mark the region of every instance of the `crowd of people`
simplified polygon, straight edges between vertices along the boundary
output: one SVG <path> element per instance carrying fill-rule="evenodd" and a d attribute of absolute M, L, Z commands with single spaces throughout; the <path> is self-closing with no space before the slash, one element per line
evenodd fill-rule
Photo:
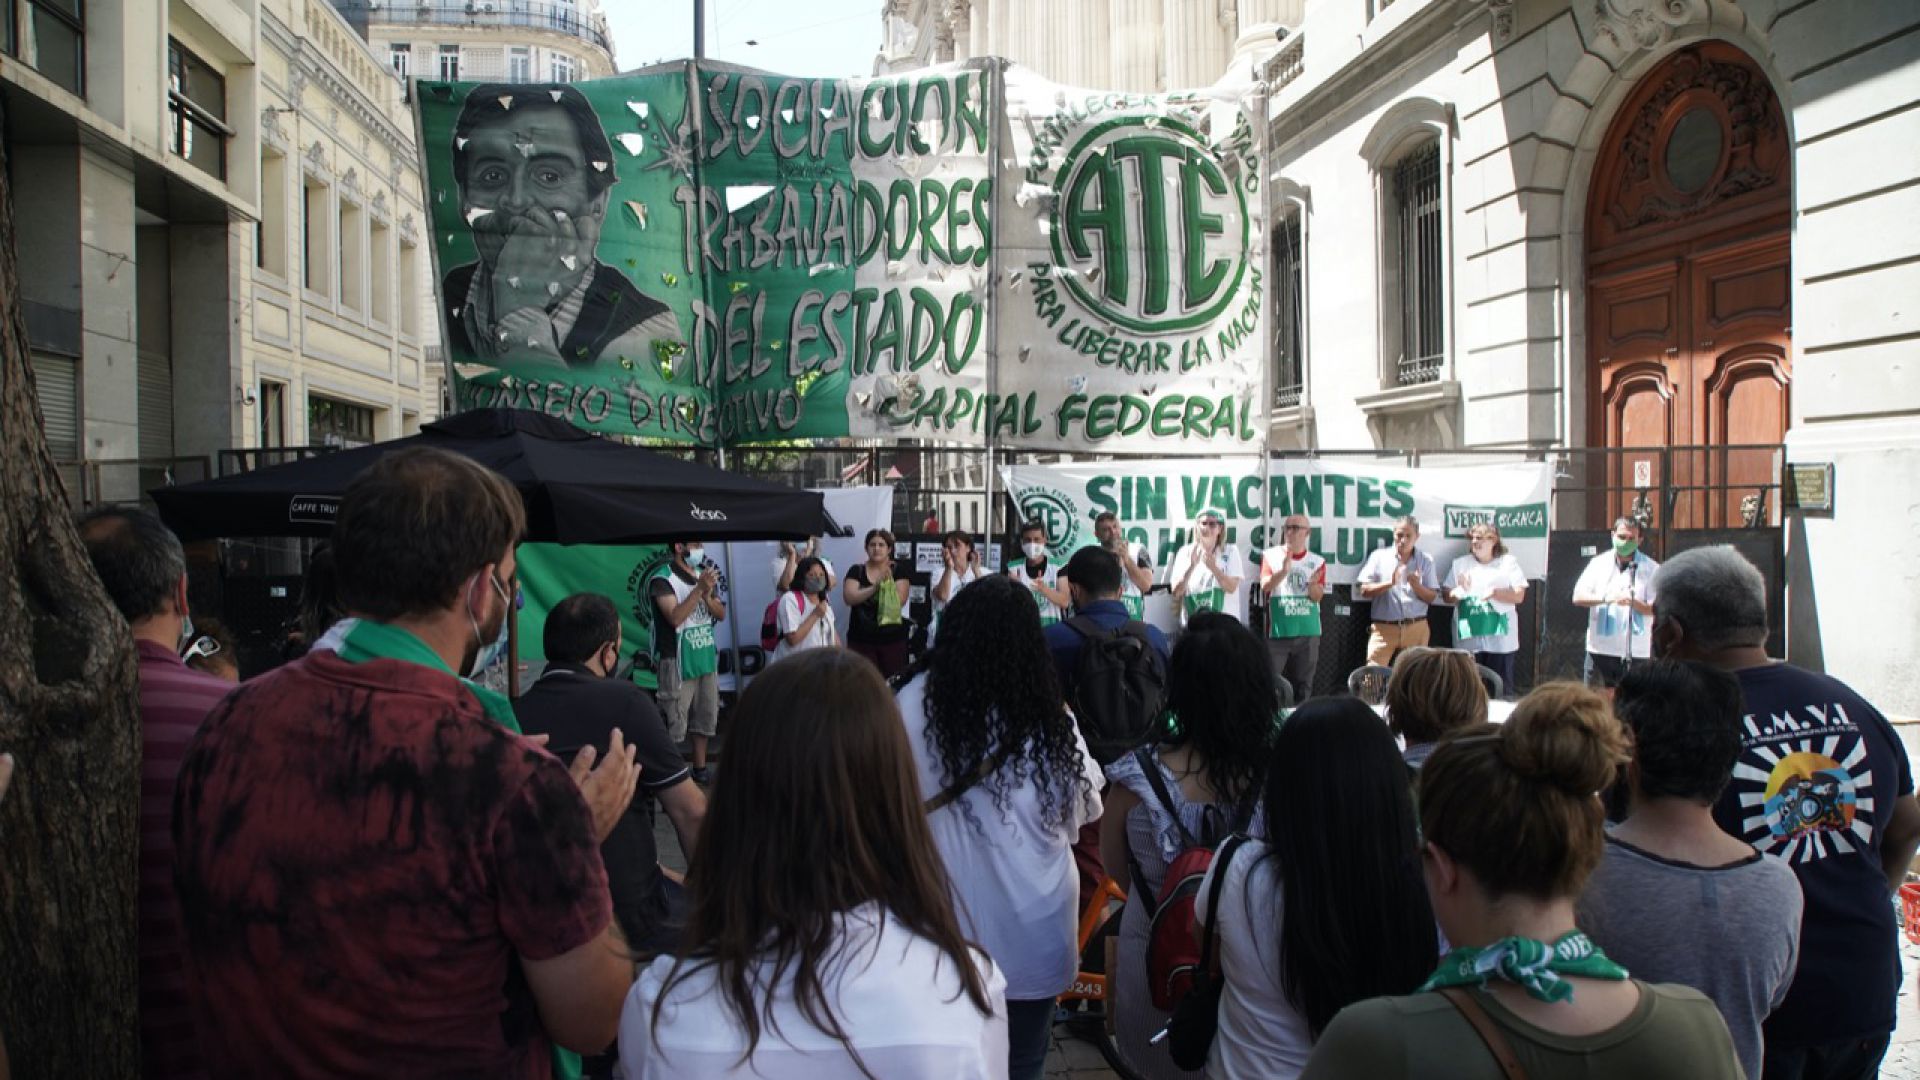
<path fill-rule="evenodd" d="M 621 677 L 622 621 L 606 597 L 581 593 L 554 606 L 540 630 L 549 666 L 517 701 L 478 680 L 505 645 L 524 511 L 510 486 L 466 458 L 424 448 L 386 455 L 348 488 L 308 611 L 305 655 L 237 684 L 182 660 L 197 644 L 180 543 L 150 514 L 116 507 L 83 518 L 80 534 L 138 649 L 144 746 L 140 870 L 141 1047 L 150 1077 L 488 1076 L 1039 1078 L 1062 995 L 1086 964 L 1076 926 L 1106 877 L 1123 887 L 1106 1005 L 1120 1056 L 1139 1077 L 1849 1079 L 1873 1075 L 1893 1029 L 1900 970 L 1890 890 L 1903 880 L 1920 838 L 1909 764 L 1886 718 L 1837 680 L 1768 658 L 1765 582 L 1731 547 L 1694 549 L 1654 569 L 1628 520 L 1575 593 L 1608 620 L 1588 644 L 1595 685 L 1547 683 L 1489 724 L 1489 690 L 1512 689 L 1513 617 L 1528 585 L 1491 526 L 1441 575 L 1406 521 L 1358 576 L 1374 606 L 1368 659 L 1389 670 L 1382 702 L 1311 694 L 1327 569 L 1294 517 L 1252 573 L 1207 517 L 1169 574 L 1182 625 L 1173 641 L 1139 619 L 1152 570 L 1109 516 L 1063 567 L 1045 565 L 1045 533 L 1023 532 L 1023 559 L 995 575 L 963 534 L 944 545 L 933 646 L 913 659 L 891 535 L 876 529 L 843 578 L 804 542 L 776 558 L 775 657 L 728 709 L 722 758 L 713 625 L 726 611 L 698 542 L 674 544 L 671 567 L 646 593 L 659 611 L 657 694 Z M 1269 610 L 1265 638 L 1218 608 L 1250 576 Z M 1451 602 L 1461 648 L 1431 647 L 1425 607 Z M 687 856 L 685 877 L 660 865 L 656 806 Z M 849 607 L 844 636 L 827 600 L 837 586 Z"/>

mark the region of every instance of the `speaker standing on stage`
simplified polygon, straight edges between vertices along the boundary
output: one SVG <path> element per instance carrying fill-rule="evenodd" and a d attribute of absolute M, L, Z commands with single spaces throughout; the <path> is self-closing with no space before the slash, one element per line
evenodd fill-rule
<path fill-rule="evenodd" d="M 1589 686 L 1615 687 L 1630 662 L 1651 657 L 1651 624 L 1659 564 L 1639 550 L 1644 535 L 1637 520 L 1622 516 L 1613 523 L 1612 550 L 1595 555 L 1574 586 L 1573 604 L 1590 609 L 1583 677 Z"/>
<path fill-rule="evenodd" d="M 1218 510 L 1206 509 L 1198 515 L 1192 533 L 1193 540 L 1178 551 L 1169 570 L 1168 579 L 1173 599 L 1179 607 L 1181 626 L 1185 625 L 1195 614 L 1205 610 L 1225 611 L 1244 622 L 1244 613 L 1235 613 L 1232 603 L 1245 577 L 1245 568 L 1240 551 L 1226 540 L 1224 518 Z"/>
<path fill-rule="evenodd" d="M 1367 664 L 1388 666 L 1402 649 L 1429 644 L 1428 606 L 1439 597 L 1439 576 L 1431 556 L 1416 548 L 1420 532 L 1419 521 L 1410 515 L 1394 523 L 1394 546 L 1372 551 L 1356 579 L 1354 589 L 1359 598 L 1371 601 L 1372 624 L 1367 647 Z"/>
<path fill-rule="evenodd" d="M 1308 550 L 1311 525 L 1306 514 L 1289 515 L 1283 522 L 1282 543 L 1266 550 L 1261 563 L 1261 589 L 1268 606 L 1268 647 L 1276 675 L 1286 678 L 1292 690 L 1292 701 L 1301 702 L 1311 695 L 1322 631 L 1320 605 L 1326 587 L 1326 559 Z"/>

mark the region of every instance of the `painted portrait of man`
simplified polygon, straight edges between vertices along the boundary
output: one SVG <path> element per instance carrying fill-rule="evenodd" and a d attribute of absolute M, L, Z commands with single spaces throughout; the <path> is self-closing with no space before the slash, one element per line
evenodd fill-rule
<path fill-rule="evenodd" d="M 446 307 L 449 347 L 455 358 L 494 364 L 546 363 L 569 368 L 588 368 L 626 356 L 636 364 L 651 363 L 653 342 L 682 338 L 669 306 L 637 289 L 625 276 L 595 256 L 616 176 L 613 147 L 588 101 L 575 87 L 563 84 L 481 84 L 468 92 L 453 132 L 453 170 L 464 217 L 478 253 L 478 260 L 451 268 L 444 276 L 441 301 Z"/>

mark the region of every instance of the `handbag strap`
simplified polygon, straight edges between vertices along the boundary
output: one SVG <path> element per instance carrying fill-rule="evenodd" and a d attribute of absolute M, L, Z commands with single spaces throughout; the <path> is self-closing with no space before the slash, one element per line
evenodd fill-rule
<path fill-rule="evenodd" d="M 1437 991 L 1450 1002 L 1471 1025 L 1496 1060 L 1506 1080 L 1527 1080 L 1526 1074 L 1508 1041 L 1490 1016 L 1468 991 L 1460 987 L 1446 987 Z"/>
<path fill-rule="evenodd" d="M 1202 929 L 1201 960 L 1209 974 L 1216 974 L 1220 965 L 1216 945 L 1217 918 L 1222 894 L 1225 890 L 1227 868 L 1235 852 L 1248 838 L 1244 835 L 1236 833 L 1227 839 L 1216 854 L 1210 869 L 1213 887 L 1208 899 L 1205 923 Z"/>
<path fill-rule="evenodd" d="M 1175 800 L 1161 773 L 1158 762 L 1149 748 L 1144 746 L 1134 749 L 1134 757 L 1151 789 L 1175 825 L 1184 849 L 1200 845 L 1181 820 L 1179 805 Z"/>

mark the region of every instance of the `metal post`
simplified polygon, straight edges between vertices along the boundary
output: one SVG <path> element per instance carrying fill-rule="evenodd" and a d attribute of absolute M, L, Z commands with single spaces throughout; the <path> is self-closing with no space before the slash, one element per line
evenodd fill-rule
<path fill-rule="evenodd" d="M 705 59 L 706 33 L 706 9 L 705 0 L 693 0 L 693 57 L 696 61 Z"/>
<path fill-rule="evenodd" d="M 995 117 L 989 132 L 988 150 L 990 175 L 994 177 L 992 212 L 997 225 L 1000 208 L 1008 203 L 1000 181 L 1003 174 L 1002 161 L 1002 120 L 1006 117 L 1003 61 L 997 57 L 989 57 L 987 74 L 992 95 L 987 115 Z M 999 314 L 996 300 L 1003 272 L 1001 250 L 1003 245 L 996 241 L 989 250 L 988 319 L 986 331 L 987 393 L 989 402 L 997 401 L 999 356 Z M 990 411 L 986 423 L 985 448 L 985 511 L 984 534 L 990 539 L 994 537 L 995 489 L 995 429 Z"/>

